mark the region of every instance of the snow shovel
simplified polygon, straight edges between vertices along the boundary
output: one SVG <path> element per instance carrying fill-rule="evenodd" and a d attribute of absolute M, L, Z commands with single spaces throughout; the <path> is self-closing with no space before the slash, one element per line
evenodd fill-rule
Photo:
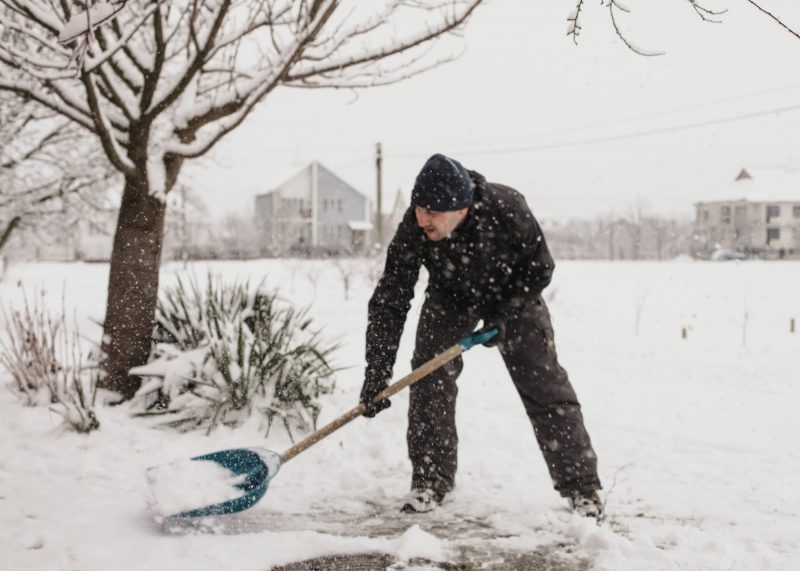
<path fill-rule="evenodd" d="M 275 476 L 282 465 L 356 418 L 360 417 L 366 410 L 365 404 L 360 404 L 295 444 L 281 454 L 262 448 L 238 448 L 224 450 L 161 466 L 148 469 L 146 474 L 151 493 L 151 507 L 157 517 L 167 520 L 188 519 L 236 513 L 253 506 L 266 493 L 269 481 Z M 482 344 L 497 335 L 496 328 L 485 332 L 474 332 L 389 386 L 376 396 L 375 401 L 387 399 L 426 376 L 474 346 Z"/>

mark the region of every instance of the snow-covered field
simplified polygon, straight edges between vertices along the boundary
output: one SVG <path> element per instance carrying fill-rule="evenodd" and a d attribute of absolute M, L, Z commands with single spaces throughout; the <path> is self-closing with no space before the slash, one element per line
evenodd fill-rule
<path fill-rule="evenodd" d="M 59 416 L 43 408 L 22 408 L 8 390 L 0 393 L 0 568 L 11 570 L 257 570 L 328 554 L 380 552 L 401 563 L 392 568 L 414 568 L 410 560 L 448 561 L 478 568 L 506 569 L 523 554 L 536 554 L 542 565 L 613 570 L 687 569 L 730 570 L 795 570 L 800 562 L 800 453 L 797 442 L 800 426 L 800 331 L 789 333 L 790 318 L 800 321 L 800 262 L 701 263 L 679 261 L 662 263 L 561 262 L 548 293 L 560 356 L 576 387 L 599 458 L 610 520 L 602 528 L 571 514 L 552 488 L 527 419 L 496 351 L 478 347 L 466 355 L 459 402 L 460 466 L 457 489 L 436 513 L 414 517 L 397 515 L 398 502 L 408 489 L 409 466 L 405 453 L 406 392 L 396 396 L 394 406 L 373 420 L 358 419 L 284 466 L 257 507 L 200 529 L 163 529 L 145 510 L 145 468 L 228 447 L 263 446 L 282 452 L 290 443 L 279 429 L 266 439 L 255 424 L 233 432 L 179 434 L 146 428 L 122 407 L 99 410 L 100 430 L 87 436 L 62 430 Z M 324 398 L 323 423 L 355 405 L 362 378 L 366 302 L 372 290 L 364 267 L 345 300 L 340 270 L 331 262 L 298 261 L 196 263 L 188 270 L 203 277 L 208 268 L 230 279 L 263 277 L 285 297 L 313 307 L 312 315 L 329 336 L 341 341 L 336 392 Z M 60 308 L 62 290 L 70 307 L 75 306 L 83 334 L 98 337 L 93 321 L 102 317 L 108 268 L 104 265 L 33 264 L 11 266 L 0 284 L 0 298 L 6 307 L 19 307 L 23 285 L 29 295 L 43 285 L 54 308 Z M 395 376 L 408 372 L 413 327 L 406 327 Z M 183 267 L 166 265 L 161 281 L 168 284 Z M 419 294 L 408 319 L 412 326 L 419 308 Z"/>

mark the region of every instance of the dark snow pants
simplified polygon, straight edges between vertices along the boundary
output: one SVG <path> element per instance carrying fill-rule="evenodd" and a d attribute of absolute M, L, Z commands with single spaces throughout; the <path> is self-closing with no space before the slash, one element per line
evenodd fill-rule
<path fill-rule="evenodd" d="M 566 372 L 558 363 L 549 313 L 544 301 L 540 299 L 528 302 L 507 322 L 504 340 L 498 346 L 508 371 L 521 398 L 547 465 L 556 490 L 566 497 L 573 491 L 588 491 L 602 488 L 597 473 L 597 460 L 584 424 L 580 406 Z M 454 488 L 457 465 L 457 449 L 458 439 L 455 421 L 455 406 L 458 389 L 455 381 L 463 369 L 463 360 L 459 357 L 411 386 L 407 443 L 413 469 L 412 488 L 431 488 L 444 494 Z M 449 308 L 429 295 L 423 306 L 417 331 L 412 367 L 416 368 L 453 344 L 473 330 L 481 317 L 476 313 Z"/>

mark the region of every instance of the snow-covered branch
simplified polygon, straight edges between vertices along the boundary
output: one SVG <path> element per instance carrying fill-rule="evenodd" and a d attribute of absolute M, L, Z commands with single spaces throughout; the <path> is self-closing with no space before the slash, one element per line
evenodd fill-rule
<path fill-rule="evenodd" d="M 0 249 L 17 230 L 31 229 L 53 216 L 69 215 L 75 198 L 103 194 L 107 191 L 111 169 L 94 142 L 92 135 L 69 120 L 49 111 L 43 111 L 39 105 L 5 92 L 0 92 L 0 225 Z"/>
<path fill-rule="evenodd" d="M 459 9 L 455 2 L 450 9 L 452 13 L 448 14 L 448 9 L 443 9 L 441 21 L 434 25 L 427 25 L 423 31 L 410 34 L 389 44 L 379 44 L 374 47 L 363 44 L 358 52 L 339 57 L 334 53 L 325 61 L 307 66 L 299 65 L 297 71 L 290 72 L 287 78 L 289 83 L 296 83 L 316 76 L 320 78 L 326 77 L 333 72 L 337 77 L 347 73 L 352 69 L 382 61 L 418 48 L 445 34 L 452 32 L 461 27 L 481 2 L 481 0 L 473 0 L 466 3 Z M 364 28 L 373 30 L 377 29 L 374 23 L 368 23 Z M 360 36 L 365 31 L 356 26 L 354 32 Z M 416 74 L 413 70 L 405 70 L 408 75 Z"/>
<path fill-rule="evenodd" d="M 93 129 L 93 125 L 87 113 L 70 105 L 66 104 L 64 99 L 47 92 L 42 92 L 41 86 L 29 81 L 19 81 L 7 80 L 0 77 L 0 91 L 8 91 L 37 102 L 43 106 L 56 112 L 63 116 L 88 129 Z"/>
<path fill-rule="evenodd" d="M 85 88 L 93 122 L 95 127 L 95 131 L 99 138 L 105 152 L 112 164 L 123 174 L 130 175 L 136 170 L 136 167 L 126 155 L 120 147 L 113 132 L 113 128 L 107 118 L 100 103 L 94 78 L 92 75 L 83 73 L 81 79 Z"/>
<path fill-rule="evenodd" d="M 159 7 L 160 3 L 154 3 L 145 10 L 143 14 L 137 16 L 136 21 L 127 27 L 124 33 L 110 44 L 103 46 L 103 51 L 86 59 L 84 63 L 84 71 L 90 73 L 107 61 L 119 51 L 124 49 L 128 44 L 132 38 Z"/>
<path fill-rule="evenodd" d="M 356 0 L 318 0 L 299 2 L 285 0 L 129 0 L 109 6 L 87 4 L 77 0 L 45 1 L 0 0 L 0 17 L 11 23 L 12 35 L 0 39 L 0 89 L 24 95 L 94 132 L 111 162 L 122 174 L 148 168 L 166 156 L 190 158 L 202 155 L 243 122 L 253 109 L 276 88 L 367 87 L 392 83 L 426 71 L 455 57 L 455 53 L 432 53 L 437 37 L 457 32 L 483 0 L 376 0 L 367 6 Z M 136 145 L 147 144 L 148 149 L 137 149 L 137 159 L 131 155 L 133 136 Z M 58 34 L 74 42 L 66 46 L 57 42 Z M 84 25 L 83 37 L 62 27 L 79 29 Z"/>
<path fill-rule="evenodd" d="M 37 25 L 43 28 L 53 36 L 57 36 L 62 26 L 62 24 L 56 16 L 50 4 L 39 0 L 0 0 L 0 7 L 5 7 L 11 12 L 18 15 L 24 19 Z"/>
<path fill-rule="evenodd" d="M 452 56 L 429 57 L 427 49 L 434 39 L 461 26 L 479 4 L 478 0 L 443 7 L 443 3 L 429 2 L 425 5 L 426 24 L 423 32 L 411 33 L 403 38 L 385 39 L 383 27 L 399 9 L 408 10 L 407 2 L 388 1 L 376 15 L 372 12 L 353 22 L 355 10 L 351 5 L 337 18 L 338 2 L 318 2 L 314 10 L 299 10 L 291 24 L 269 26 L 270 39 L 269 44 L 249 35 L 264 29 L 268 18 L 273 18 L 274 13 L 251 20 L 247 27 L 241 29 L 242 35 L 235 42 L 229 30 L 222 34 L 216 51 L 209 54 L 209 61 L 199 72 L 200 84 L 217 74 L 221 78 L 213 82 L 214 90 L 197 89 L 197 96 L 208 95 L 204 101 L 190 107 L 182 106 L 175 124 L 180 126 L 181 137 L 168 145 L 169 151 L 189 158 L 203 154 L 225 135 L 239 125 L 258 103 L 278 85 L 313 88 L 328 87 L 365 87 L 392 83 L 428 70 L 449 60 Z M 262 53 L 255 68 L 239 71 L 235 65 L 212 67 L 214 57 L 221 54 L 221 47 L 237 43 L 246 47 L 257 42 Z M 365 50 L 362 45 L 351 45 L 354 39 L 366 36 L 377 30 L 384 38 L 381 42 L 363 42 L 377 47 Z M 276 10 L 286 23 L 286 8 Z M 433 16 L 438 16 L 436 25 L 427 23 Z M 314 20 L 302 19 L 314 14 Z"/>
<path fill-rule="evenodd" d="M 163 96 L 155 98 L 153 103 L 146 106 L 148 117 L 152 117 L 164 110 L 177 100 L 193 80 L 195 75 L 201 70 L 207 56 L 213 51 L 215 42 L 231 7 L 231 0 L 222 0 L 210 17 L 210 24 L 206 33 L 202 39 L 198 38 L 196 42 L 197 50 L 189 64 L 184 68 L 183 73 L 176 75 L 177 79 L 169 86 Z M 193 14 L 191 19 L 193 20 L 195 15 Z"/>

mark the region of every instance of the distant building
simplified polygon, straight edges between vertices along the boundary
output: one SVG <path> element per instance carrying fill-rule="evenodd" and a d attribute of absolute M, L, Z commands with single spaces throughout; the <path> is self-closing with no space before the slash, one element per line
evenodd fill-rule
<path fill-rule="evenodd" d="M 744 255 L 773 259 L 777 258 L 800 257 L 800 173 L 790 173 L 782 171 L 755 171 L 751 174 L 743 168 L 734 181 L 712 193 L 702 202 L 695 203 L 695 254 L 699 257 L 712 257 L 715 251 L 729 251 Z"/>
<path fill-rule="evenodd" d="M 264 254 L 273 255 L 362 253 L 368 251 L 373 228 L 371 201 L 320 163 L 313 162 L 271 191 L 257 196 L 255 200 L 256 219 Z"/>

